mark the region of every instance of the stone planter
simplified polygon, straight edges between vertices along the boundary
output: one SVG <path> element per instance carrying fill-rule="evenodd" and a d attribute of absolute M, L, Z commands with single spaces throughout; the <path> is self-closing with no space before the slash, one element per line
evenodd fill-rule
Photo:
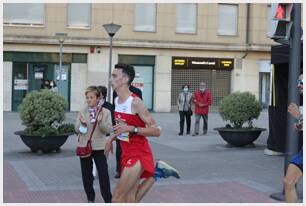
<path fill-rule="evenodd" d="M 37 152 L 38 150 L 42 150 L 43 153 L 49 153 L 53 151 L 59 151 L 60 147 L 64 144 L 69 136 L 70 135 L 74 134 L 72 133 L 56 135 L 41 137 L 41 136 L 25 134 L 23 131 L 16 131 L 15 134 L 20 136 L 23 142 L 30 148 L 32 152 Z"/>
<path fill-rule="evenodd" d="M 263 128 L 250 128 L 252 129 L 246 128 L 237 129 L 229 128 L 222 127 L 220 128 L 214 128 L 214 130 L 217 130 L 223 139 L 228 143 L 235 146 L 239 147 L 247 145 L 252 143 L 258 138 L 262 131 L 263 131 L 267 130 Z"/>

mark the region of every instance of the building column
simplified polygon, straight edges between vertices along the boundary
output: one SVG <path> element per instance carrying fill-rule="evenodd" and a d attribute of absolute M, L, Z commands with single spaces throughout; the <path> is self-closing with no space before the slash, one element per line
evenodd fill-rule
<path fill-rule="evenodd" d="M 156 56 L 154 83 L 154 89 L 155 93 L 154 98 L 154 111 L 157 112 L 170 112 L 171 110 L 171 56 Z"/>
<path fill-rule="evenodd" d="M 3 110 L 6 111 L 11 111 L 12 105 L 12 94 L 13 90 L 12 90 L 13 66 L 13 62 L 3 62 Z"/>

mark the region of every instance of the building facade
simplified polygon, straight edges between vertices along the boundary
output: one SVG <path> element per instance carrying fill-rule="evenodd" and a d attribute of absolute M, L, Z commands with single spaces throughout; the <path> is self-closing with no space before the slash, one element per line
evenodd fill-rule
<path fill-rule="evenodd" d="M 162 3 L 154 4 L 104 4 L 100 3 L 86 4 L 59 4 L 48 3 L 44 4 L 4 4 L 4 66 L 3 70 L 4 78 L 4 111 L 17 111 L 19 105 L 26 94 L 33 90 L 40 89 L 43 80 L 58 80 L 60 75 L 62 79 L 59 90 L 69 103 L 69 111 L 78 111 L 85 101 L 84 92 L 85 88 L 90 85 L 108 85 L 109 55 L 109 36 L 101 25 L 113 22 L 122 26 L 113 38 L 112 61 L 112 68 L 117 62 L 132 64 L 136 71 L 136 77 L 133 83 L 142 89 L 145 104 L 150 110 L 158 112 L 167 112 L 176 110 L 176 101 L 182 85 L 186 83 L 190 84 L 192 92 L 196 89 L 201 81 L 205 81 L 213 96 L 213 106 L 217 107 L 223 97 L 235 91 L 250 91 L 259 99 L 263 106 L 268 105 L 270 90 L 270 48 L 273 43 L 268 37 L 267 32 L 269 28 L 268 19 L 270 8 L 269 4 L 210 4 L 206 3 L 190 4 L 166 4 Z M 63 48 L 62 68 L 61 75 L 59 69 L 59 43 L 55 35 L 58 31 L 67 33 Z"/>

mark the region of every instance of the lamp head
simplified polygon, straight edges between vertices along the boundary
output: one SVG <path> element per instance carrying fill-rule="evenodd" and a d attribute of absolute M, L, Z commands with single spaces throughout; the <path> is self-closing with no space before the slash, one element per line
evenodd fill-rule
<path fill-rule="evenodd" d="M 56 33 L 56 36 L 59 42 L 59 43 L 63 43 L 64 42 L 66 37 L 67 37 L 67 33 Z"/>
<path fill-rule="evenodd" d="M 109 24 L 104 24 L 103 26 L 106 31 L 110 37 L 113 37 L 116 33 L 121 27 L 121 25 L 113 24 L 115 23 L 111 23 Z"/>

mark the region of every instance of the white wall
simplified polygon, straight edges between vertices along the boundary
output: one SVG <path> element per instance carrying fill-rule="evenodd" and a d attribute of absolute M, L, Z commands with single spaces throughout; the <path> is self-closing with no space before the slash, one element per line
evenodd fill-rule
<path fill-rule="evenodd" d="M 255 95 L 258 100 L 259 96 L 259 67 L 258 62 L 257 60 L 249 59 L 243 59 L 242 62 L 242 68 L 240 69 L 234 68 L 234 70 L 232 70 L 231 79 L 231 92 L 242 91 L 240 92 L 248 91 Z"/>
<path fill-rule="evenodd" d="M 13 63 L 11 62 L 3 62 L 3 110 L 6 111 L 11 111 L 12 103 L 12 80 L 13 74 L 12 76 L 13 67 Z"/>
<path fill-rule="evenodd" d="M 92 53 L 94 54 L 89 53 L 88 56 L 88 69 L 87 84 L 88 86 L 93 85 L 105 85 L 107 81 L 108 77 L 108 60 L 109 58 L 108 53 L 102 52 L 100 54 L 98 53 Z"/>
<path fill-rule="evenodd" d="M 88 71 L 87 82 L 87 86 L 94 85 L 102 85 L 108 88 L 109 76 L 109 49 L 107 48 L 101 48 L 101 53 L 98 53 L 88 54 Z M 115 64 L 117 64 L 118 60 L 118 55 L 117 50 L 113 48 L 112 55 L 112 65 L 111 70 L 113 70 Z M 111 99 L 112 97 L 112 88 L 110 93 L 108 90 L 108 95 L 111 95 Z"/>

